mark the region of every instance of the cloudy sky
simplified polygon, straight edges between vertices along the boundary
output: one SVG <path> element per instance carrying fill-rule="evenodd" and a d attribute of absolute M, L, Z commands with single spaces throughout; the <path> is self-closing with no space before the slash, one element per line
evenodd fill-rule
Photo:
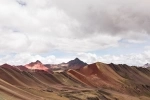
<path fill-rule="evenodd" d="M 7 63 L 16 65 L 21 64 L 25 64 L 36 60 L 40 60 L 44 63 L 57 63 L 66 62 L 77 57 L 84 61 L 88 63 L 92 63 L 98 61 L 108 63 L 123 63 L 131 65 L 135 65 L 140 66 L 150 62 L 150 1 L 148 0 L 0 0 L 0 64 Z"/>

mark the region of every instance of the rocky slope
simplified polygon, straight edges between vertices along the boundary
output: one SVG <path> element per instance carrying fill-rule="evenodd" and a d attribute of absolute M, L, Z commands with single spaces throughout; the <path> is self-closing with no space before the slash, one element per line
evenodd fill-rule
<path fill-rule="evenodd" d="M 0 100 L 5 100 L 3 99 L 12 100 L 150 100 L 150 71 L 146 68 L 131 66 L 130 66 L 123 64 L 118 64 L 118 65 L 111 63 L 112 64 L 107 64 L 99 62 L 88 65 L 78 59 L 76 59 L 69 62 L 70 64 L 75 66 L 75 70 L 73 66 L 73 68 L 66 70 L 63 72 L 49 72 L 49 69 L 43 65 L 40 61 L 33 62 L 24 66 L 13 66 L 6 64 L 0 66 Z M 80 66 L 78 65 L 83 65 L 77 68 L 76 66 Z"/>

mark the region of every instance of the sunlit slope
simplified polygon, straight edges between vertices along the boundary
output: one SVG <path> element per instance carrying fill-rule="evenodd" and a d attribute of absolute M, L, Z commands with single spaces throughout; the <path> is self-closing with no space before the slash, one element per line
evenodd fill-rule
<path fill-rule="evenodd" d="M 136 95 L 145 95 L 149 96 L 150 94 L 150 72 L 148 69 L 144 68 L 133 67 L 125 65 L 121 65 L 107 64 L 102 63 L 98 62 L 98 63 L 91 64 L 82 68 L 81 68 L 77 70 L 68 70 L 68 74 L 72 75 L 72 77 L 74 77 L 80 81 L 92 87 L 109 89 L 112 90 L 118 91 L 122 93 Z"/>
<path fill-rule="evenodd" d="M 117 73 L 119 73 L 117 74 L 124 78 L 139 84 L 141 84 L 139 83 L 143 84 L 141 83 L 150 84 L 150 71 L 149 70 L 145 68 L 131 67 L 127 65 L 123 64 L 125 65 L 120 64 L 118 65 L 113 64 L 109 64 L 110 67 Z"/>
<path fill-rule="evenodd" d="M 36 99 L 40 100 L 37 98 L 41 98 L 37 96 L 23 90 L 18 88 L 18 87 L 15 86 L 8 83 L 1 79 L 0 80 L 0 91 L 5 94 L 1 95 L 1 98 L 4 98 L 4 100 L 7 98 L 11 98 L 10 99 L 11 100 L 12 97 L 12 99 L 16 100 L 14 99 L 18 100 L 16 99 L 21 100 L 30 100 L 31 98 L 30 97 L 34 98 L 32 99 Z"/>
<path fill-rule="evenodd" d="M 0 100 L 6 99 L 7 100 L 90 100 L 87 98 L 91 98 L 93 100 L 126 100 L 130 98 L 134 100 L 149 100 L 150 96 L 150 72 L 147 68 L 134 67 L 118 64 L 120 65 L 111 64 L 107 64 L 98 62 L 93 64 L 87 65 L 78 69 L 70 69 L 66 70 L 63 72 L 53 72 L 51 73 L 47 71 L 43 70 L 31 70 L 33 69 L 21 70 L 19 69 L 9 65 L 5 66 L 0 66 Z"/>
<path fill-rule="evenodd" d="M 149 96 L 150 94 L 150 71 L 148 69 L 139 67 L 128 66 L 124 64 L 124 65 L 121 64 L 117 65 L 113 64 L 109 64 L 109 65 L 117 74 L 126 79 L 125 83 L 124 81 L 125 85 L 124 83 L 123 88 L 124 88 L 131 94 L 139 94 L 137 95 L 145 94 Z"/>
<path fill-rule="evenodd" d="M 80 83 L 76 80 L 68 75 L 64 72 L 60 73 L 55 73 L 51 74 L 47 72 L 43 71 L 29 72 L 25 71 L 21 71 L 13 69 L 3 68 L 0 67 L 0 74 L 1 72 L 0 78 L 13 85 L 25 87 L 37 87 L 41 85 L 42 86 L 47 86 L 55 84 L 59 84 L 64 85 L 62 84 L 68 85 L 72 85 L 72 84 L 76 85 L 80 85 Z"/>
<path fill-rule="evenodd" d="M 117 85 L 119 85 L 124 81 L 126 80 L 120 76 L 113 70 L 107 65 L 102 63 L 95 63 L 90 65 L 89 65 L 82 68 L 78 70 L 69 70 L 69 74 L 70 73 L 75 77 L 81 81 L 91 86 L 98 87 L 104 87 L 102 86 L 111 87 Z"/>
<path fill-rule="evenodd" d="M 63 96 L 57 95 L 61 91 L 72 91 L 78 89 L 79 86 L 81 90 L 85 85 L 81 83 L 77 80 L 68 75 L 66 72 L 59 73 L 55 73 L 51 74 L 50 73 L 45 71 L 37 70 L 35 72 L 25 71 L 20 71 L 16 69 L 10 68 L 6 68 L 0 67 L 0 94 L 0 98 L 3 98 L 9 100 L 43 100 L 44 97 L 44 100 L 59 100 L 61 99 L 65 100 L 69 100 L 65 97 L 61 97 Z M 56 92 L 51 92 L 51 91 L 55 91 Z M 54 97 L 52 96 L 53 94 L 54 96 Z"/>

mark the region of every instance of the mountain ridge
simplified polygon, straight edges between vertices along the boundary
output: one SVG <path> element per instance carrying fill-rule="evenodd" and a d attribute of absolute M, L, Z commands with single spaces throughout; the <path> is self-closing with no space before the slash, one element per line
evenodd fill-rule
<path fill-rule="evenodd" d="M 114 63 L 106 64 L 101 62 L 97 62 L 92 64 L 86 64 L 86 66 L 83 62 L 76 58 L 76 59 L 70 61 L 72 65 L 76 67 L 74 68 L 64 67 L 63 71 L 59 72 L 56 71 L 52 72 L 47 71 L 47 69 L 51 71 L 53 71 L 48 67 L 44 66 L 44 64 L 38 60 L 25 65 L 26 66 L 14 66 L 6 64 L 1 65 L 0 68 L 0 94 L 4 94 L 5 95 L 0 95 L 0 97 L 10 100 L 45 100 L 43 99 L 50 100 L 91 100 L 91 99 L 88 98 L 92 98 L 92 100 L 127 100 L 134 98 L 133 100 L 150 100 L 150 71 L 146 68 L 131 66 L 129 66 L 125 64 L 112 64 Z M 59 67 L 66 66 L 66 63 L 63 63 L 62 66 L 56 66 Z M 21 67 L 25 68 L 25 70 L 21 70 Z M 10 99 L 9 99 L 12 95 L 13 94 L 14 96 Z M 84 64 L 83 65 L 85 66 L 79 66 L 80 65 Z M 34 71 L 29 71 L 31 70 L 36 70 Z"/>

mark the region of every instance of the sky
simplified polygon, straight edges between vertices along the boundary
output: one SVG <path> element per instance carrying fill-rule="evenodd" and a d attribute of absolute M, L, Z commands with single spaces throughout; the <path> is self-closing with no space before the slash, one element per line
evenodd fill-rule
<path fill-rule="evenodd" d="M 0 0 L 0 60 L 0 64 L 6 63 L 15 65 L 26 64 L 34 61 L 39 60 L 44 63 L 49 64 L 55 64 L 63 62 L 67 62 L 77 57 L 82 60 L 88 63 L 101 62 L 107 63 L 124 64 L 140 66 L 150 62 L 150 5 L 150 0 Z"/>

